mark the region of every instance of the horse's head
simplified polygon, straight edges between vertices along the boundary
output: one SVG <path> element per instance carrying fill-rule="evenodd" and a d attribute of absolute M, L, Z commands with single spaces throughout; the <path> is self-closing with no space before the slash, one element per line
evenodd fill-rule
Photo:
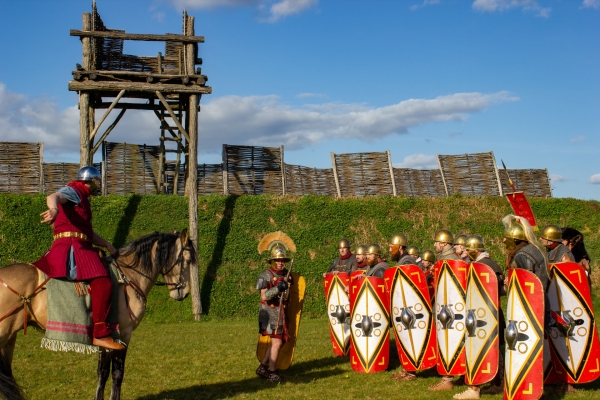
<path fill-rule="evenodd" d="M 170 291 L 170 297 L 181 302 L 189 293 L 190 289 L 190 276 L 191 264 L 196 263 L 196 251 L 188 235 L 187 229 L 184 229 L 179 235 L 179 237 L 175 243 L 176 248 L 174 249 L 177 256 L 173 264 L 163 266 L 162 274 L 164 280 Z"/>

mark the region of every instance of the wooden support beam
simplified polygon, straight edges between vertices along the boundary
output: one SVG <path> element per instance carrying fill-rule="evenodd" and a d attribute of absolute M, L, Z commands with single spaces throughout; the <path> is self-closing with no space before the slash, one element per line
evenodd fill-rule
<path fill-rule="evenodd" d="M 90 165 L 91 154 L 90 138 L 90 93 L 82 90 L 79 95 L 80 127 L 80 167 Z M 92 56 L 91 41 L 89 37 L 81 38 L 82 44 L 82 62 L 83 68 L 90 69 L 92 68 Z M 84 30 L 91 30 L 91 13 L 84 13 L 82 19 L 82 26 Z"/>
<path fill-rule="evenodd" d="M 441 160 L 439 155 L 436 155 L 437 160 L 441 175 L 447 197 L 449 197 L 449 193 L 447 185 L 445 178 L 445 175 L 441 164 Z"/>
<path fill-rule="evenodd" d="M 204 36 L 187 36 L 176 34 L 130 34 L 122 32 L 112 31 L 96 31 L 76 30 L 70 29 L 70 36 L 78 36 L 81 38 L 108 38 L 128 40 L 147 41 L 165 41 L 187 43 L 204 43 Z"/>
<path fill-rule="evenodd" d="M 189 94 L 212 94 L 212 88 L 208 86 L 173 84 L 166 84 L 160 83 L 152 84 L 145 82 L 126 82 L 104 81 L 96 81 L 89 80 L 85 81 L 69 81 L 68 88 L 71 91 L 114 91 L 118 92 L 124 90 L 134 92 L 145 92 L 152 93 L 159 90 L 161 93 L 174 94 L 184 93 Z"/>
<path fill-rule="evenodd" d="M 493 162 L 495 173 L 498 185 L 499 190 L 499 194 L 500 196 L 504 196 L 502 184 L 497 166 L 495 159 L 495 157 L 493 151 L 490 151 Z"/>
<path fill-rule="evenodd" d="M 126 92 L 125 90 L 121 90 L 119 94 L 117 96 L 113 101 L 109 107 L 105 112 L 100 120 L 96 125 L 90 135 L 90 141 L 93 142 L 93 140 L 98 130 L 107 117 L 118 102 L 125 93 Z"/>
<path fill-rule="evenodd" d="M 390 151 L 388 150 L 386 150 L 388 160 L 388 164 L 390 173 L 390 176 L 392 184 L 392 190 L 394 198 L 397 194 L 395 178 L 393 170 L 393 167 L 391 159 Z"/>
<path fill-rule="evenodd" d="M 334 176 L 334 180 L 336 185 L 337 195 L 338 198 L 341 198 L 341 191 L 339 183 L 339 180 L 337 172 L 335 157 L 335 155 L 332 151 L 331 153 L 332 167 Z"/>
<path fill-rule="evenodd" d="M 182 133 L 185 137 L 188 142 L 190 142 L 190 137 L 187 132 L 183 127 L 172 109 L 162 94 L 158 91 L 155 92 L 155 93 L 171 117 L 174 121 L 177 127 Z M 196 106 L 197 108 L 197 104 L 196 102 Z"/>
<path fill-rule="evenodd" d="M 118 123 L 123 116 L 127 110 L 127 109 L 123 108 L 120 112 L 117 117 L 104 133 L 94 146 L 92 150 L 92 156 L 95 154 L 99 147 L 105 139 Z"/>

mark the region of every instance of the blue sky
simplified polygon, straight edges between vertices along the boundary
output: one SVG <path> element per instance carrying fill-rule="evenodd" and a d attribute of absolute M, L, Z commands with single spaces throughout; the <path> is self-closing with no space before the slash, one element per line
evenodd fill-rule
<path fill-rule="evenodd" d="M 366 152 L 391 150 L 393 165 L 414 168 L 436 168 L 435 155 L 493 151 L 499 164 L 501 158 L 509 168 L 547 168 L 551 176 L 554 196 L 600 200 L 600 0 L 114 0 L 97 0 L 97 7 L 106 25 L 133 33 L 180 33 L 183 8 L 196 18 L 196 34 L 205 36 L 206 42 L 199 47 L 203 70 L 214 93 L 203 97 L 199 121 L 200 139 L 199 163 L 219 163 L 222 143 L 284 147 L 286 163 L 326 168 L 331 166 L 330 153 Z M 0 65 L 0 140 L 45 142 L 45 162 L 79 162 L 77 95 L 66 88 L 75 64 L 81 62 L 81 45 L 78 38 L 69 36 L 69 29 L 81 29 L 81 13 L 91 11 L 91 0 L 0 0 L 0 47 L 3 61 Z M 119 142 L 157 144 L 159 133 L 157 117 L 147 112 L 128 112 L 107 140 Z M 159 43 L 125 42 L 125 54 L 154 55 L 163 50 Z"/>

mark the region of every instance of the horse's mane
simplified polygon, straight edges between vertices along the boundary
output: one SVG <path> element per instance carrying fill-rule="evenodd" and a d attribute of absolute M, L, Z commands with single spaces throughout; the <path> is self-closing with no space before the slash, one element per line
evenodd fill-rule
<path fill-rule="evenodd" d="M 142 272 L 149 274 L 153 272 L 153 265 L 159 265 L 174 264 L 178 255 L 174 250 L 174 245 L 180 236 L 174 233 L 154 232 L 129 243 L 119 250 L 119 258 L 133 256 L 132 261 L 125 266 L 132 268 L 138 264 Z M 191 251 L 192 259 L 195 260 L 196 252 L 192 249 Z M 152 248 L 156 242 L 156 249 L 153 259 Z"/>

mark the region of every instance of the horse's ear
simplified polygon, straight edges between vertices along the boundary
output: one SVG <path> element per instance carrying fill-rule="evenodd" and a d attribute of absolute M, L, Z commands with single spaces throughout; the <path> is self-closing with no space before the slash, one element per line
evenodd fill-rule
<path fill-rule="evenodd" d="M 189 238 L 187 228 L 183 229 L 180 235 L 181 240 L 182 244 L 187 245 Z"/>
<path fill-rule="evenodd" d="M 173 232 L 173 234 L 178 234 L 177 229 L 174 229 Z"/>

